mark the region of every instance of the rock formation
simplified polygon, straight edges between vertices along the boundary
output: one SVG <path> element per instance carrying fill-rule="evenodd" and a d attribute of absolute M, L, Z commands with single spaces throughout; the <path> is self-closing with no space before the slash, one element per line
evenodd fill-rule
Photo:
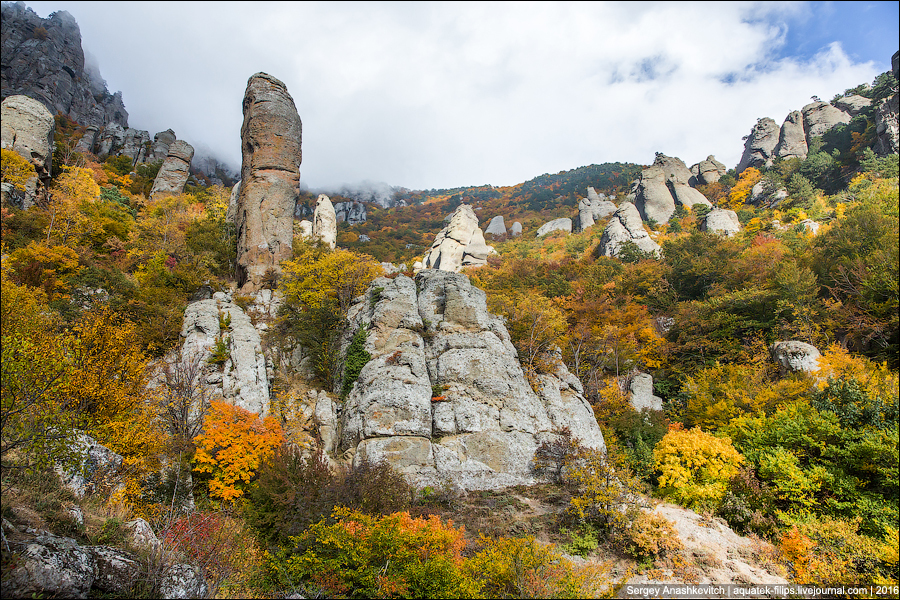
<path fill-rule="evenodd" d="M 479 266 L 485 264 L 488 256 L 494 249 L 486 244 L 483 233 L 478 227 L 478 218 L 470 205 L 462 204 L 453 213 L 447 226 L 438 233 L 434 242 L 422 261 L 423 268 L 457 272 L 464 266 Z"/>
<path fill-rule="evenodd" d="M 487 312 L 485 292 L 473 287 L 465 275 L 436 270 L 424 270 L 414 280 L 404 276 L 375 279 L 366 298 L 352 307 L 349 316 L 352 330 L 367 329 L 366 349 L 372 358 L 362 369 L 343 407 L 338 451 L 355 451 L 356 459 L 384 460 L 418 484 L 429 485 L 448 480 L 465 489 L 487 489 L 534 482 L 530 463 L 541 441 L 552 439 L 554 429 L 568 427 L 588 446 L 604 450 L 603 437 L 577 380 L 568 375 L 538 375 L 536 394 L 525 378 L 503 321 Z"/>
<path fill-rule="evenodd" d="M 875 117 L 877 138 L 874 149 L 876 153 L 883 156 L 900 152 L 900 120 L 898 116 L 900 112 L 900 97 L 896 94 L 888 98 L 884 99 L 877 109 Z"/>
<path fill-rule="evenodd" d="M 568 233 L 572 233 L 572 219 L 568 218 L 559 218 L 550 221 L 541 226 L 536 233 L 536 237 L 541 237 L 555 231 L 564 231 Z"/>
<path fill-rule="evenodd" d="M 204 367 L 204 383 L 213 386 L 215 395 L 220 395 L 233 404 L 255 413 L 266 414 L 269 410 L 269 376 L 258 330 L 254 326 L 250 318 L 238 305 L 233 303 L 231 296 L 222 292 L 217 292 L 212 299 L 190 303 L 185 310 L 181 335 L 183 339 L 180 359 L 188 365 L 197 356 Z M 207 362 L 217 341 L 224 343 L 227 349 L 227 357 L 220 371 Z M 228 322 L 224 332 L 219 324 Z"/>
<path fill-rule="evenodd" d="M 640 214 L 635 206 L 629 202 L 624 202 L 613 215 L 604 231 L 600 241 L 603 256 L 617 257 L 622 244 L 629 241 L 637 245 L 640 250 L 647 253 L 660 253 L 660 246 L 650 238 L 643 226 Z"/>
<path fill-rule="evenodd" d="M 312 222 L 312 240 L 325 244 L 334 249 L 336 245 L 337 229 L 337 222 L 335 210 L 328 196 L 322 194 L 318 196 Z"/>
<path fill-rule="evenodd" d="M 25 95 L 38 101 L 46 107 L 52 116 L 60 112 L 83 125 L 103 126 L 114 122 L 126 128 L 128 116 L 123 104 L 121 93 L 110 94 L 98 71 L 90 66 L 86 68 L 79 27 L 72 15 L 65 11 L 56 11 L 44 20 L 22 2 L 3 2 L 2 9 L 2 46 L 3 67 L 0 76 L 0 92 L 4 98 L 15 95 Z"/>
<path fill-rule="evenodd" d="M 257 73 L 249 79 L 243 102 L 241 187 L 235 219 L 237 231 L 237 281 L 245 292 L 259 289 L 268 269 L 280 270 L 279 263 L 291 256 L 293 229 L 293 212 L 299 193 L 299 168 L 302 160 L 301 145 L 301 121 L 292 98 L 282 82 L 265 73 Z"/>
<path fill-rule="evenodd" d="M 801 111 L 803 116 L 807 145 L 809 145 L 814 137 L 818 137 L 829 131 L 837 125 L 849 123 L 851 118 L 849 114 L 844 112 L 828 103 L 819 101 L 811 103 L 803 107 Z"/>
<path fill-rule="evenodd" d="M 488 226 L 484 231 L 484 235 L 503 236 L 507 234 L 504 218 L 501 214 L 497 216 L 493 217 Z"/>
<path fill-rule="evenodd" d="M 688 183 L 703 185 L 711 184 L 716 182 L 727 173 L 727 167 L 722 163 L 716 160 L 714 155 L 709 155 L 706 159 L 694 165 L 690 169 L 694 179 Z"/>
<path fill-rule="evenodd" d="M 770 347 L 771 356 L 780 366 L 782 374 L 796 372 L 815 373 L 819 368 L 819 361 L 821 355 L 817 348 L 807 343 L 792 340 L 776 342 Z"/>
<path fill-rule="evenodd" d="M 637 373 L 632 378 L 629 388 L 631 394 L 629 400 L 630 405 L 638 412 L 646 408 L 652 410 L 662 410 L 662 398 L 658 397 L 653 394 L 653 379 L 651 375 L 644 373 Z"/>
<path fill-rule="evenodd" d="M 634 204 L 643 219 L 660 223 L 667 223 L 678 204 L 690 207 L 696 204 L 712 205 L 703 195 L 689 185 L 689 181 L 696 178 L 680 159 L 657 153 L 654 164 L 642 171 L 641 176 L 634 186 Z"/>
<path fill-rule="evenodd" d="M 34 200 L 42 198 L 51 174 L 53 143 L 55 125 L 53 117 L 41 103 L 27 96 L 15 95 L 4 99 L 0 105 L 0 144 L 3 149 L 14 151 L 30 162 L 35 168 L 35 176 L 25 184 L 25 192 L 23 208 L 27 208 Z"/>
<path fill-rule="evenodd" d="M 851 115 L 851 117 L 859 114 L 865 109 L 869 107 L 872 103 L 870 99 L 856 94 L 842 97 L 834 101 L 833 104 L 838 109 Z"/>
<path fill-rule="evenodd" d="M 116 150 L 120 149 L 124 146 L 125 136 L 125 129 L 117 123 L 112 123 L 102 129 L 98 136 L 96 155 L 103 161 L 112 154 L 114 155 Z"/>
<path fill-rule="evenodd" d="M 190 166 L 194 151 L 191 145 L 181 140 L 176 140 L 169 148 L 169 152 L 156 177 L 150 193 L 151 199 L 167 194 L 181 194 L 190 174 Z"/>
<path fill-rule="evenodd" d="M 701 223 L 701 230 L 711 232 L 723 234 L 729 237 L 733 236 L 741 230 L 741 226 L 739 220 L 735 211 L 715 207 L 706 215 Z"/>
<path fill-rule="evenodd" d="M 334 204 L 334 208 L 337 222 L 345 222 L 350 225 L 365 223 L 367 219 L 367 214 L 365 204 L 358 202 L 339 202 Z"/>
<path fill-rule="evenodd" d="M 745 143 L 743 154 L 736 168 L 738 174 L 749 167 L 771 166 L 774 157 L 775 149 L 779 142 L 780 130 L 775 121 L 768 117 L 758 119 Z"/>
<path fill-rule="evenodd" d="M 603 194 L 598 194 L 593 187 L 587 187 L 587 197 L 579 201 L 579 227 L 581 231 L 585 231 L 594 225 L 596 221 L 614 213 L 616 209 L 616 205 L 612 202 Z"/>
<path fill-rule="evenodd" d="M 512 224 L 509 229 L 509 235 L 512 237 L 520 236 L 522 233 L 522 227 L 521 223 L 517 221 Z"/>
<path fill-rule="evenodd" d="M 781 128 L 779 136 L 779 141 L 775 151 L 776 156 L 786 159 L 795 158 L 805 159 L 808 153 L 808 148 L 802 114 L 800 111 L 792 111 L 786 118 Z"/>

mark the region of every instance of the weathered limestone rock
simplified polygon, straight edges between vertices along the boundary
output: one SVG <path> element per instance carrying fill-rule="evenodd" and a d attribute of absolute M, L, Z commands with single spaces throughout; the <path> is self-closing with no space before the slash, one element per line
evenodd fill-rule
<path fill-rule="evenodd" d="M 643 225 L 640 214 L 635 206 L 629 202 L 621 204 L 607 225 L 600 240 L 603 256 L 617 257 L 622 244 L 628 241 L 635 243 L 643 252 L 659 254 L 661 248 L 656 242 L 652 240 Z"/>
<path fill-rule="evenodd" d="M 181 360 L 189 362 L 198 354 L 205 365 L 218 339 L 224 341 L 228 349 L 228 357 L 221 372 L 207 367 L 206 381 L 213 384 L 219 394 L 232 403 L 252 412 L 267 414 L 269 409 L 269 379 L 259 333 L 246 313 L 225 294 L 218 291 L 211 300 L 203 300 L 189 304 L 186 309 L 181 334 L 182 339 Z M 230 321 L 227 331 L 220 330 L 220 315 L 223 322 Z"/>
<path fill-rule="evenodd" d="M 629 401 L 630 405 L 637 411 L 641 411 L 645 408 L 652 410 L 662 410 L 662 398 L 658 397 L 653 394 L 653 379 L 650 374 L 642 373 L 638 373 L 633 377 L 629 387 L 631 394 Z"/>
<path fill-rule="evenodd" d="M 373 358 L 364 366 L 344 405 L 339 451 L 356 450 L 356 459 L 384 460 L 422 486 L 446 480 L 466 489 L 489 489 L 535 481 L 530 465 L 539 443 L 552 435 L 553 428 L 570 427 L 586 445 L 604 450 L 604 440 L 578 382 L 561 365 L 560 375 L 540 375 L 540 394 L 535 393 L 525 378 L 503 321 L 487 312 L 485 294 L 460 274 L 431 269 L 421 271 L 414 280 L 404 276 L 376 279 L 366 296 L 350 309 L 351 329 L 367 328 L 366 348 Z M 371 291 L 380 287 L 377 297 Z"/>
<path fill-rule="evenodd" d="M 612 202 L 603 194 L 597 194 L 593 187 L 587 187 L 587 197 L 579 201 L 579 226 L 581 231 L 585 231 L 594 225 L 596 221 L 614 213 L 616 209 L 616 205 Z"/>
<path fill-rule="evenodd" d="M 807 145 L 811 143 L 812 138 L 823 135 L 837 125 L 849 123 L 851 116 L 847 113 L 825 102 L 813 102 L 803 107 L 802 112 Z"/>
<path fill-rule="evenodd" d="M 75 148 L 75 152 L 86 153 L 94 153 L 98 139 L 100 128 L 94 125 L 91 125 L 86 128 L 85 132 L 80 139 Z"/>
<path fill-rule="evenodd" d="M 877 139 L 874 149 L 877 154 L 883 156 L 900 152 L 900 120 L 898 116 L 900 112 L 900 97 L 896 94 L 888 98 L 884 99 L 878 108 L 875 115 Z"/>
<path fill-rule="evenodd" d="M 97 143 L 97 156 L 102 160 L 113 154 L 118 150 L 123 147 L 125 140 L 125 129 L 120 125 L 116 123 L 112 123 L 103 128 L 99 135 L 99 139 Z"/>
<path fill-rule="evenodd" d="M 177 140 L 170 145 L 168 154 L 154 181 L 150 194 L 151 199 L 167 194 L 181 194 L 190 174 L 190 166 L 194 151 L 193 146 L 182 140 Z"/>
<path fill-rule="evenodd" d="M 367 212 L 364 204 L 359 202 L 339 202 L 334 204 L 334 208 L 337 222 L 345 222 L 351 225 L 365 223 L 367 219 Z"/>
<path fill-rule="evenodd" d="M 336 245 L 337 229 L 337 222 L 335 209 L 327 195 L 319 195 L 316 202 L 316 208 L 314 212 L 312 224 L 312 239 L 327 245 L 334 250 Z"/>
<path fill-rule="evenodd" d="M 478 227 L 478 218 L 470 205 L 464 204 L 458 207 L 451 217 L 447 226 L 438 233 L 434 242 L 422 261 L 423 268 L 457 272 L 464 266 L 477 266 L 485 264 L 488 256 L 494 249 L 486 244 L 483 233 Z"/>
<path fill-rule="evenodd" d="M 658 223 L 666 223 L 675 211 L 675 201 L 667 185 L 665 171 L 660 167 L 655 165 L 643 170 L 636 192 L 634 205 L 643 219 L 648 221 L 652 220 Z"/>
<path fill-rule="evenodd" d="M 19 555 L 9 571 L 4 570 L 0 591 L 4 598 L 27 598 L 43 596 L 65 598 L 87 598 L 95 579 L 95 566 L 93 556 L 89 548 L 79 546 L 74 539 L 56 536 L 45 532 L 26 542 L 9 542 L 10 550 Z"/>
<path fill-rule="evenodd" d="M 123 105 L 121 93 L 110 94 L 96 67 L 86 64 L 78 24 L 70 13 L 60 9 L 44 20 L 22 2 L 5 2 L 2 6 L 2 48 L 3 66 L 0 77 L 0 88 L 3 98 L 19 95 L 29 96 L 44 105 L 51 115 L 61 113 L 81 124 L 102 127 L 110 123 L 127 126 L 128 114 Z"/>
<path fill-rule="evenodd" d="M 52 114 L 39 102 L 26 96 L 16 95 L 4 99 L 0 105 L 0 147 L 16 152 L 30 162 L 35 168 L 35 177 L 25 185 L 25 197 L 23 208 L 28 208 L 35 200 L 43 197 L 46 184 L 49 182 L 52 157 L 55 124 Z"/>
<path fill-rule="evenodd" d="M 239 179 L 234 185 L 231 192 L 228 207 L 226 211 L 226 221 L 230 222 L 234 222 L 237 209 L 240 192 L 241 181 Z"/>
<path fill-rule="evenodd" d="M 666 182 L 671 182 L 685 184 L 689 184 L 692 174 L 685 164 L 680 158 L 667 156 L 662 153 L 657 153 L 653 165 L 662 169 Z"/>
<path fill-rule="evenodd" d="M 504 218 L 501 214 L 497 216 L 493 217 L 488 226 L 484 231 L 484 235 L 503 236 L 507 234 Z"/>
<path fill-rule="evenodd" d="M 741 230 L 741 226 L 739 220 L 735 211 L 716 207 L 709 212 L 701 223 L 701 230 L 706 231 L 723 234 L 730 238 Z"/>
<path fill-rule="evenodd" d="M 695 179 L 697 184 L 705 185 L 717 182 L 723 176 L 727 173 L 727 167 L 722 163 L 716 160 L 714 155 L 709 155 L 706 159 L 692 166 L 690 170 Z"/>
<path fill-rule="evenodd" d="M 265 73 L 257 73 L 249 79 L 243 102 L 244 119 L 241 131 L 243 158 L 241 176 L 242 182 L 235 221 L 238 241 L 237 258 L 237 281 L 245 293 L 260 289 L 267 269 L 279 270 L 280 261 L 291 257 L 293 229 L 293 213 L 299 193 L 299 169 L 302 158 L 301 145 L 302 125 L 293 100 L 282 82 Z"/>
<path fill-rule="evenodd" d="M 834 101 L 833 106 L 844 112 L 854 116 L 858 115 L 863 110 L 871 105 L 871 100 L 868 98 L 853 94 L 855 95 L 845 96 Z"/>
<path fill-rule="evenodd" d="M 78 434 L 72 446 L 74 453 L 79 456 L 79 460 L 71 470 L 67 471 L 57 468 L 57 472 L 63 485 L 70 489 L 76 497 L 81 498 L 94 490 L 96 486 L 108 478 L 117 474 L 123 463 L 123 457 L 102 445 L 95 439 L 85 434 Z"/>
<path fill-rule="evenodd" d="M 780 129 L 775 121 L 768 117 L 758 119 L 745 143 L 743 154 L 736 168 L 737 174 L 749 167 L 771 166 L 774 156 L 775 149 L 778 144 L 780 133 Z"/>
<path fill-rule="evenodd" d="M 780 365 L 782 374 L 796 372 L 815 373 L 819 368 L 819 361 L 821 355 L 817 348 L 807 343 L 792 340 L 776 342 L 770 348 L 771 357 Z"/>
<path fill-rule="evenodd" d="M 137 556 L 119 549 L 106 546 L 89 546 L 85 548 L 92 554 L 95 573 L 93 584 L 94 588 L 108 594 L 121 595 L 128 594 L 137 581 L 142 571 L 142 566 Z"/>
<path fill-rule="evenodd" d="M 509 233 L 511 237 L 521 236 L 522 232 L 522 227 L 521 223 L 517 221 L 512 224 L 509 229 Z"/>
<path fill-rule="evenodd" d="M 175 564 L 166 569 L 161 578 L 159 590 L 163 599 L 179 599 L 206 598 L 208 591 L 208 587 L 201 569 L 187 564 Z"/>
<path fill-rule="evenodd" d="M 775 151 L 776 156 L 786 159 L 797 157 L 795 158 L 805 159 L 808 153 L 808 149 L 802 115 L 800 111 L 792 111 L 786 118 L 781 128 L 778 145 Z"/>
<path fill-rule="evenodd" d="M 539 228 L 536 234 L 537 237 L 541 237 L 555 231 L 564 231 L 568 233 L 572 233 L 572 219 L 568 218 L 558 218 L 546 223 Z"/>
<path fill-rule="evenodd" d="M 140 518 L 126 522 L 123 527 L 129 532 L 129 537 L 128 541 L 132 547 L 142 549 L 151 552 L 156 552 L 161 548 L 161 543 L 148 522 L 142 518 Z"/>
<path fill-rule="evenodd" d="M 145 162 L 150 142 L 149 132 L 145 130 L 138 130 L 130 128 L 125 130 L 124 141 L 120 154 L 128 156 L 132 159 L 133 164 L 141 163 Z"/>
<path fill-rule="evenodd" d="M 776 187 L 771 180 L 764 178 L 755 184 L 752 189 L 748 203 L 754 206 L 774 207 L 782 200 L 788 196 L 787 190 L 782 187 Z"/>
<path fill-rule="evenodd" d="M 146 162 L 163 161 L 168 156 L 169 148 L 177 139 L 173 129 L 168 129 L 165 131 L 155 134 L 154 139 L 150 151 L 147 156 Z"/>
<path fill-rule="evenodd" d="M 713 206 L 702 193 L 694 188 L 685 184 L 670 182 L 668 185 L 671 193 L 677 204 L 688 207 L 691 207 L 698 204 L 710 207 Z"/>
<path fill-rule="evenodd" d="M 297 224 L 298 230 L 298 234 L 302 239 L 309 240 L 313 240 L 313 223 L 308 220 L 302 220 Z"/>
<path fill-rule="evenodd" d="M 800 222 L 800 224 L 806 232 L 814 236 L 817 234 L 821 225 L 817 222 L 811 219 L 805 219 Z"/>

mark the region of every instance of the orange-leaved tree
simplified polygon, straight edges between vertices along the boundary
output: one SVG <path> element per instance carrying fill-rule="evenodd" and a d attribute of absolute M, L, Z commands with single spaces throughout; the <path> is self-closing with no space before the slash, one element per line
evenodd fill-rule
<path fill-rule="evenodd" d="M 242 497 L 246 485 L 252 481 L 261 463 L 273 455 L 275 449 L 284 442 L 283 430 L 277 420 L 271 415 L 262 418 L 257 414 L 223 401 L 212 401 L 209 413 L 204 422 L 203 433 L 194 439 L 197 449 L 195 456 L 196 471 L 213 475 L 209 485 L 210 494 L 228 503 Z"/>

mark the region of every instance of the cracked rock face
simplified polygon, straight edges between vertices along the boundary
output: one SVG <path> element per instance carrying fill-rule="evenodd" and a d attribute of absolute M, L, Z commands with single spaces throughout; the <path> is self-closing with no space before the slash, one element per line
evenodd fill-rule
<path fill-rule="evenodd" d="M 22 208 L 27 208 L 38 196 L 42 195 L 50 176 L 55 125 L 53 117 L 47 109 L 39 102 L 26 96 L 17 95 L 5 98 L 0 106 L 0 144 L 2 148 L 14 151 L 26 159 L 34 166 L 35 172 L 33 179 L 26 183 L 26 203 Z"/>
<path fill-rule="evenodd" d="M 604 450 L 603 437 L 579 384 L 560 362 L 556 374 L 537 376 L 537 394 L 525 378 L 503 321 L 487 311 L 485 292 L 473 287 L 465 275 L 430 269 L 419 272 L 415 280 L 402 276 L 375 279 L 367 296 L 350 310 L 351 329 L 368 328 L 366 347 L 371 356 L 349 394 L 342 413 L 339 450 L 355 452 L 356 459 L 385 460 L 418 484 L 431 485 L 447 479 L 466 489 L 487 489 L 532 482 L 531 463 L 539 443 L 553 436 L 554 428 L 568 427 L 588 446 Z M 376 297 L 371 291 L 381 287 Z"/>
<path fill-rule="evenodd" d="M 479 266 L 485 264 L 488 256 L 494 249 L 486 244 L 483 232 L 478 226 L 478 218 L 470 205 L 463 204 L 459 206 L 450 218 L 449 224 L 438 233 L 433 244 L 421 263 L 425 269 L 439 269 L 445 271 L 458 272 L 463 266 Z"/>
<path fill-rule="evenodd" d="M 328 196 L 320 194 L 317 199 L 316 206 L 313 217 L 312 228 L 312 238 L 315 242 L 317 240 L 327 245 L 332 249 L 336 248 L 337 226 L 337 221 L 335 209 Z"/>
<path fill-rule="evenodd" d="M 766 117 L 758 120 L 746 141 L 742 156 L 735 170 L 740 173 L 749 167 L 771 166 L 774 158 L 775 149 L 778 144 L 781 130 L 773 119 Z"/>
<path fill-rule="evenodd" d="M 151 198 L 167 194 L 181 194 L 190 174 L 190 167 L 194 152 L 193 146 L 182 140 L 177 140 L 169 146 L 168 154 L 156 177 L 150 194 Z"/>
<path fill-rule="evenodd" d="M 636 244 L 641 251 L 648 253 L 654 253 L 659 254 L 661 248 L 649 235 L 643 225 L 640 214 L 634 204 L 625 201 L 614 213 L 602 235 L 600 245 L 604 256 L 617 257 L 623 243 L 630 241 Z"/>
<path fill-rule="evenodd" d="M 265 73 L 257 73 L 249 79 L 243 102 L 241 185 L 235 217 L 238 241 L 237 256 L 238 283 L 245 294 L 260 289 L 266 271 L 270 269 L 278 271 L 280 262 L 291 257 L 293 230 L 293 213 L 299 193 L 300 164 L 302 159 L 301 146 L 301 122 L 293 100 L 282 82 Z"/>

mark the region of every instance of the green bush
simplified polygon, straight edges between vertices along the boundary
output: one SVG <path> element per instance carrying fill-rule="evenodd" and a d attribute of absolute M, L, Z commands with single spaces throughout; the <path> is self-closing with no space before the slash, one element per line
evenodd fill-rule
<path fill-rule="evenodd" d="M 370 360 L 371 356 L 365 349 L 366 333 L 365 329 L 361 327 L 354 335 L 346 353 L 344 364 L 344 369 L 342 391 L 342 397 L 346 397 L 350 392 L 362 369 Z"/>

